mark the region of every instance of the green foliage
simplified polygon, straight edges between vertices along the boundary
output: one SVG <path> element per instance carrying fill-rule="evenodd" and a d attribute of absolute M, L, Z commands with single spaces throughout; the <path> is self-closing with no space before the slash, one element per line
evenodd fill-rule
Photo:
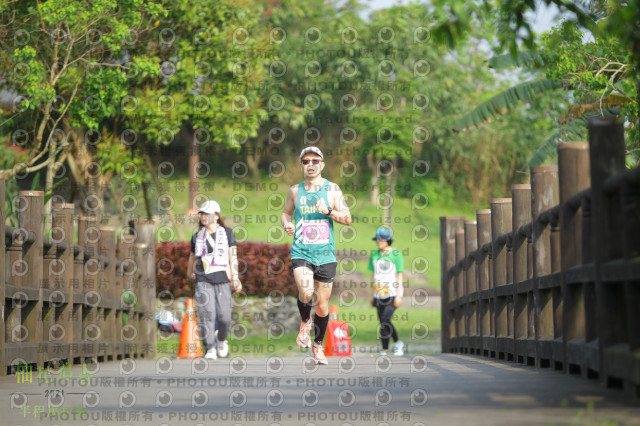
<path fill-rule="evenodd" d="M 232 144 L 229 136 L 242 125 L 232 113 L 232 105 L 240 99 L 246 99 L 246 107 L 242 113 L 244 120 L 241 129 L 250 135 L 255 135 L 258 119 L 265 115 L 259 104 L 260 93 L 259 88 L 264 78 L 263 59 L 254 53 L 266 49 L 265 29 L 257 26 L 259 11 L 254 3 L 247 1 L 202 1 L 188 2 L 173 0 L 164 3 L 168 12 L 166 18 L 160 22 L 154 32 L 160 39 L 154 51 L 156 62 L 135 60 L 139 70 L 151 70 L 144 78 L 138 77 L 138 84 L 130 94 L 136 103 L 122 109 L 126 120 L 135 125 L 154 143 L 168 143 L 184 126 L 202 130 L 201 138 L 226 145 Z M 159 64 L 159 74 L 154 68 Z"/>
<path fill-rule="evenodd" d="M 599 110 L 602 116 L 608 108 L 617 108 L 625 119 L 635 124 L 638 118 L 637 81 L 630 66 L 632 59 L 632 52 L 626 49 L 617 36 L 602 31 L 598 33 L 593 41 L 585 41 L 585 35 L 573 22 L 565 21 L 544 35 L 541 40 L 541 46 L 548 53 L 549 61 L 546 71 L 547 78 L 563 79 L 566 88 L 571 89 L 576 104 L 568 110 L 568 120 Z M 627 131 L 627 140 L 631 142 L 630 149 L 640 146 L 637 141 L 638 133 L 636 126 L 631 126 Z"/>
<path fill-rule="evenodd" d="M 146 75 L 157 75 L 159 67 L 154 52 L 148 50 L 148 35 L 152 22 L 167 14 L 159 1 L 127 0 L 123 1 L 107 0 L 53 0 L 35 3 L 25 0 L 7 3 L 0 15 L 0 65 L 4 70 L 13 70 L 2 74 L 0 89 L 20 95 L 21 103 L 14 103 L 14 111 L 3 110 L 3 125 L 0 129 L 0 136 L 11 136 L 23 131 L 26 141 L 23 146 L 29 154 L 24 164 L 23 173 L 28 174 L 32 167 L 37 171 L 47 164 L 68 162 L 76 172 L 73 176 L 76 185 L 84 193 L 90 191 L 84 169 L 96 157 L 98 161 L 108 160 L 99 184 L 104 184 L 121 164 L 114 164 L 117 160 L 127 161 L 126 156 L 114 156 L 109 145 L 99 141 L 95 144 L 85 144 L 85 132 L 89 129 L 99 131 L 103 139 L 108 139 L 110 132 L 118 130 L 117 119 L 121 112 L 121 103 L 129 91 Z M 45 191 L 52 191 L 52 178 L 46 179 Z"/>
<path fill-rule="evenodd" d="M 556 131 L 544 142 L 527 162 L 525 168 L 541 165 L 549 158 L 554 158 L 557 152 L 558 145 L 565 142 L 586 140 L 587 136 L 587 125 L 589 117 L 601 115 L 607 117 L 612 117 L 619 116 L 621 112 L 619 108 L 608 108 L 601 111 L 588 113 L 583 116 L 571 121 L 561 128 Z"/>
<path fill-rule="evenodd" d="M 477 21 L 485 20 L 484 25 L 491 35 L 487 39 L 496 41 L 497 50 L 501 52 L 507 50 L 514 58 L 523 45 L 528 49 L 534 49 L 536 42 L 536 37 L 526 15 L 535 12 L 542 2 L 546 5 L 556 5 L 561 12 L 572 12 L 575 22 L 586 28 L 595 28 L 595 23 L 600 11 L 591 1 L 583 6 L 567 0 L 543 0 L 539 2 L 531 0 L 483 0 L 471 2 L 463 0 L 435 0 L 431 3 L 434 7 L 432 33 L 436 40 L 447 45 L 452 48 L 459 43 L 463 42 L 474 32 Z"/>
<path fill-rule="evenodd" d="M 15 38 L 20 42 L 3 44 L 2 64 L 4 69 L 14 69 L 13 74 L 5 74 L 1 85 L 26 97 L 24 104 L 30 110 L 47 116 L 47 106 L 54 102 L 57 111 L 50 112 L 57 118 L 63 115 L 64 107 L 69 106 L 68 114 L 72 117 L 72 125 L 96 128 L 102 119 L 114 117 L 119 109 L 121 96 L 126 93 L 129 82 L 125 73 L 127 66 L 117 64 L 123 57 L 135 53 L 123 42 L 146 17 L 158 17 L 161 12 L 149 2 L 100 0 L 90 2 L 75 0 L 50 0 L 29 8 L 13 20 L 8 16 L 3 16 L 6 31 L 20 34 Z M 24 2 L 16 2 L 13 7 L 18 11 Z M 34 116 L 23 117 L 29 122 L 33 122 Z M 18 117 L 14 123 L 20 123 L 22 117 Z"/>
<path fill-rule="evenodd" d="M 565 20 L 541 37 L 539 50 L 518 52 L 514 55 L 502 55 L 492 58 L 488 63 L 495 68 L 518 66 L 544 70 L 546 79 L 522 83 L 492 98 L 461 118 L 454 126 L 454 130 L 461 130 L 486 123 L 515 108 L 519 101 L 528 101 L 549 89 L 563 88 L 559 94 L 569 105 L 560 119 L 562 126 L 554 131 L 529 160 L 525 166 L 542 164 L 547 158 L 555 156 L 557 145 L 570 136 L 580 139 L 586 138 L 586 125 L 588 116 L 599 115 L 608 116 L 617 112 L 633 123 L 638 119 L 638 103 L 632 94 L 636 87 L 636 81 L 630 78 L 629 65 L 631 54 L 622 45 L 617 38 L 608 33 L 600 32 L 590 41 L 575 21 Z M 638 144 L 636 126 L 631 126 L 626 133 L 631 157 Z M 523 88 L 521 97 L 513 92 Z"/>
<path fill-rule="evenodd" d="M 526 102 L 531 100 L 540 93 L 552 91 L 561 87 L 561 82 L 551 79 L 540 79 L 522 83 L 512 87 L 486 101 L 464 116 L 454 125 L 454 131 L 462 131 L 467 129 L 472 126 L 478 126 L 497 118 L 502 114 L 509 112 L 521 102 Z"/>
<path fill-rule="evenodd" d="M 23 96 L 16 111 L 4 111 L 2 134 L 9 137 L 16 129 L 27 129 L 32 159 L 44 150 L 59 128 L 66 134 L 55 146 L 71 162 L 81 154 L 100 165 L 105 180 L 134 168 L 127 182 L 137 185 L 150 181 L 149 155 L 158 145 L 179 144 L 172 152 L 180 152 L 193 130 L 201 141 L 200 156 L 219 167 L 244 156 L 257 175 L 276 159 L 296 158 L 310 127 L 318 131 L 320 147 L 334 153 L 326 175 L 341 184 L 348 182 L 368 183 L 376 161 L 388 160 L 397 166 L 397 178 L 431 190 L 450 185 L 455 196 L 464 200 L 502 191 L 516 178 L 512 175 L 494 185 L 485 181 L 485 176 L 520 171 L 529 153 L 543 146 L 533 160 L 545 161 L 544 154 L 576 127 L 579 117 L 617 107 L 630 123 L 629 152 L 637 148 L 637 75 L 630 71 L 637 62 L 637 0 L 590 2 L 580 5 L 562 0 L 542 0 L 576 13 L 576 18 L 557 27 L 537 44 L 524 15 L 536 8 L 535 1 L 489 0 L 435 0 L 427 4 L 412 3 L 374 12 L 367 21 L 361 18 L 359 1 L 314 0 L 304 3 L 286 0 L 263 7 L 249 0 L 231 1 L 53 0 L 37 3 L 24 0 L 0 4 L 0 63 L 5 71 L 0 86 Z M 507 88 L 494 71 L 517 67 L 532 71 L 535 79 Z M 510 54 L 492 57 L 487 70 L 480 39 Z M 491 128 L 458 136 L 452 132 L 500 118 Z M 85 146 L 84 135 L 88 129 L 100 130 L 102 138 L 95 146 Z M 415 176 L 413 165 L 420 160 L 429 163 L 429 176 Z M 356 164 L 357 174 L 349 177 L 338 166 L 348 160 Z M 137 143 L 123 144 L 122 137 L 128 130 L 137 137 Z M 594 41 L 584 41 L 583 28 L 593 31 Z M 300 178 L 290 164 L 285 179 Z M 228 155 L 218 155 L 220 146 L 231 148 Z M 413 193 L 400 191 L 397 196 L 411 197 Z M 318 40 L 307 31 L 317 28 Z M 274 133 L 283 137 L 279 142 L 271 140 Z M 469 114 L 468 105 L 481 105 Z M 500 93 L 489 100 L 486 93 Z M 557 92 L 559 81 L 566 90 Z"/>
<path fill-rule="evenodd" d="M 497 69 L 519 68 L 521 67 L 525 68 L 538 69 L 544 68 L 548 62 L 548 57 L 539 51 L 518 51 L 515 57 L 509 53 L 495 56 L 489 59 L 488 64 L 490 68 Z"/>

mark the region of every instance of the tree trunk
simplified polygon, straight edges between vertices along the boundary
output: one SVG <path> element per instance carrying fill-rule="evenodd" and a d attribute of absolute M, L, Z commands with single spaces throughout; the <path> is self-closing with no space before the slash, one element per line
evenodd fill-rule
<path fill-rule="evenodd" d="M 367 155 L 367 163 L 369 168 L 372 172 L 371 181 L 371 197 L 370 199 L 372 204 L 374 205 L 378 202 L 379 194 L 379 170 L 376 158 L 373 152 L 369 152 Z"/>
<path fill-rule="evenodd" d="M 383 212 L 383 223 L 387 226 L 391 226 L 393 218 L 393 201 L 395 198 L 395 188 L 397 177 L 397 157 L 394 157 L 392 161 L 393 167 L 390 174 L 385 177 L 384 199 Z"/>
<path fill-rule="evenodd" d="M 148 189 L 148 185 L 147 181 L 142 183 L 142 188 L 145 205 L 145 209 L 147 214 L 147 219 L 150 223 L 152 220 L 152 214 L 149 200 Z"/>
<path fill-rule="evenodd" d="M 267 138 L 268 133 L 261 132 L 257 138 L 254 146 L 253 147 L 247 143 L 246 150 L 246 159 L 248 168 L 252 175 L 253 179 L 255 183 L 260 183 L 259 165 L 262 155 L 262 147 L 264 142 Z"/>
<path fill-rule="evenodd" d="M 54 176 L 56 172 L 55 151 L 55 141 L 52 140 L 49 146 L 48 159 L 49 157 L 50 162 L 46 168 L 46 172 L 45 185 L 44 191 L 45 197 L 52 191 Z M 44 206 L 44 210 L 43 231 L 45 235 L 52 229 L 52 219 L 51 215 L 52 209 L 52 201 L 50 197 L 46 202 Z"/>
<path fill-rule="evenodd" d="M 179 240 L 182 241 L 186 239 L 183 232 L 181 226 L 179 226 L 173 208 L 169 208 L 167 211 L 173 224 L 173 226 L 177 233 Z M 165 191 L 160 189 L 161 187 L 157 174 L 151 173 L 155 184 L 158 189 L 158 196 L 166 195 Z M 145 158 L 148 169 L 151 170 L 153 169 L 151 161 L 149 155 L 145 153 Z"/>
<path fill-rule="evenodd" d="M 199 183 L 197 173 L 198 163 L 200 162 L 199 155 L 199 149 L 195 135 L 195 133 L 189 125 L 187 128 L 183 128 L 180 132 L 183 139 L 187 144 L 189 151 L 189 207 L 187 210 L 187 215 L 194 214 L 197 212 L 198 206 L 195 205 L 195 200 L 199 191 Z"/>

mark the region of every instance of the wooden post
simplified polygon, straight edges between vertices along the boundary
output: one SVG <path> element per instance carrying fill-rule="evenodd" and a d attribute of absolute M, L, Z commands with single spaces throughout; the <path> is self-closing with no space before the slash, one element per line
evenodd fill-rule
<path fill-rule="evenodd" d="M 494 320 L 495 327 L 494 334 L 496 338 L 496 351 L 499 359 L 504 359 L 513 354 L 513 339 L 509 337 L 512 327 L 509 323 L 509 319 L 511 315 L 509 308 L 512 304 L 512 295 L 502 295 L 497 288 L 508 284 L 507 257 L 507 242 L 501 243 L 498 240 L 499 237 L 510 232 L 512 227 L 512 198 L 497 198 L 490 201 L 491 211 L 492 254 L 493 274 L 493 297 L 495 309 Z"/>
<path fill-rule="evenodd" d="M 143 265 L 138 265 L 141 269 L 143 278 L 141 291 L 144 309 L 144 312 L 140 326 L 141 341 L 143 342 L 144 347 L 143 351 L 145 358 L 152 358 L 155 354 L 156 341 L 155 328 L 155 310 L 156 288 L 155 281 L 156 277 L 155 272 L 156 267 L 155 256 L 155 224 L 151 222 L 135 223 L 135 230 L 137 234 L 137 242 L 147 245 L 143 252 Z"/>
<path fill-rule="evenodd" d="M 477 250 L 477 220 L 468 220 L 464 222 L 465 248 L 465 256 L 469 256 L 472 252 Z M 477 291 L 476 274 L 475 262 L 472 262 L 466 271 L 466 294 L 470 294 Z"/>
<path fill-rule="evenodd" d="M 7 371 L 7 363 L 5 357 L 5 320 L 6 298 L 5 300 L 6 291 L 7 271 L 5 270 L 6 262 L 5 224 L 6 219 L 5 206 L 5 180 L 4 175 L 0 175 L 0 303 L 2 303 L 3 311 L 1 316 L 0 314 L 0 375 L 5 375 Z"/>
<path fill-rule="evenodd" d="M 551 273 L 551 232 L 549 224 L 541 224 L 538 219 L 541 213 L 553 207 L 558 204 L 558 166 L 539 166 L 531 168 L 532 206 L 532 216 L 533 224 L 532 228 L 534 274 L 536 307 L 536 321 L 535 325 L 536 341 L 536 367 L 550 367 L 550 361 L 553 357 L 553 348 L 551 341 L 554 337 L 554 316 L 552 291 L 546 288 L 540 289 L 538 278 Z M 560 342 L 560 351 L 562 351 L 562 346 Z"/>
<path fill-rule="evenodd" d="M 62 248 L 59 247 L 58 258 L 62 268 L 62 272 L 59 276 L 60 284 L 60 289 L 63 294 L 65 302 L 60 308 L 61 309 L 59 323 L 65 331 L 65 336 L 64 341 L 68 350 L 67 357 L 70 365 L 73 365 L 73 357 L 72 348 L 74 341 L 74 334 L 75 328 L 73 318 L 73 312 L 74 294 L 73 290 L 74 276 L 74 225 L 73 221 L 74 205 L 65 203 L 58 203 L 53 205 L 53 219 L 52 238 L 61 244 Z"/>
<path fill-rule="evenodd" d="M 57 261 L 57 244 L 49 238 L 46 238 L 46 242 L 43 246 L 42 261 L 43 276 L 41 286 L 40 298 L 42 302 L 42 318 L 43 339 L 40 343 L 40 347 L 39 351 L 44 365 L 48 365 L 48 362 L 55 358 L 60 358 L 56 352 L 60 350 L 59 339 L 61 336 L 61 331 L 56 323 L 56 304 L 52 297 L 61 298 L 57 297 L 60 293 L 54 293 L 55 277 L 54 271 Z M 51 226 L 51 220 L 47 218 L 45 222 L 47 226 Z M 63 357 L 66 353 L 60 353 Z"/>
<path fill-rule="evenodd" d="M 104 342 L 107 343 L 106 353 L 108 358 L 112 360 L 116 360 L 120 354 L 116 353 L 116 342 L 120 340 L 120 336 L 116 334 L 116 309 L 120 302 L 121 295 L 118 292 L 118 288 L 115 277 L 116 262 L 115 241 L 115 229 L 112 227 L 99 227 L 100 237 L 98 251 L 100 256 L 104 256 L 108 259 L 108 263 L 104 265 L 104 269 L 103 280 L 100 284 L 102 288 L 100 292 L 106 301 L 103 313 L 104 317 Z"/>
<path fill-rule="evenodd" d="M 624 238 L 624 258 L 627 263 L 640 257 L 640 238 L 638 238 L 638 231 L 640 228 L 640 185 L 637 181 L 633 182 L 628 179 L 623 182 L 622 191 L 622 208 L 623 224 L 624 228 L 623 232 Z M 629 338 L 629 347 L 630 351 L 637 351 L 640 347 L 640 316 L 637 307 L 640 306 L 640 277 L 636 276 L 636 278 L 627 282 L 626 287 L 626 307 L 628 315 L 627 319 L 627 323 Z"/>
<path fill-rule="evenodd" d="M 563 307 L 562 333 L 566 363 L 564 367 L 565 372 L 573 371 L 577 367 L 582 373 L 586 375 L 585 350 L 586 320 L 585 301 L 585 284 L 581 282 L 566 283 L 566 271 L 582 264 L 582 209 L 580 204 L 575 209 L 567 203 L 570 197 L 590 187 L 589 154 L 589 143 L 568 143 L 559 145 L 558 150 L 559 177 L 560 183 L 559 192 L 561 208 L 560 213 L 560 225 L 561 239 L 560 243 L 561 259 Z"/>
<path fill-rule="evenodd" d="M 92 217 L 85 216 L 78 219 L 78 237 L 80 246 L 85 250 L 79 255 L 82 259 L 82 280 L 81 291 L 83 303 L 82 310 L 82 337 L 81 352 L 80 356 L 86 358 L 98 358 L 98 340 L 102 338 L 102 331 L 99 326 L 99 321 L 98 317 L 99 311 L 98 303 L 99 301 L 98 282 L 100 265 L 98 260 L 94 257 L 97 255 L 97 242 L 99 237 L 99 233 L 98 229 L 95 225 L 96 219 Z"/>
<path fill-rule="evenodd" d="M 592 280 L 584 284 L 585 298 L 585 339 L 587 344 L 592 343 L 596 348 L 596 353 L 598 349 L 597 346 L 598 329 L 597 320 L 597 305 L 595 285 L 594 248 L 595 240 L 592 229 L 593 223 L 591 194 L 582 199 L 581 207 L 582 211 L 582 264 L 586 267 L 592 267 L 593 275 Z M 594 370 L 595 372 L 599 371 L 599 357 L 597 360 L 597 366 Z"/>
<path fill-rule="evenodd" d="M 483 354 L 488 355 L 493 349 L 493 345 L 490 340 L 491 328 L 491 298 L 487 296 L 490 288 L 489 254 L 483 251 L 483 245 L 491 242 L 491 209 L 476 210 L 477 234 L 477 242 L 478 250 L 476 258 L 477 268 L 477 282 L 479 294 L 478 303 L 479 311 L 479 317 L 478 322 L 482 345 L 481 349 Z"/>
<path fill-rule="evenodd" d="M 460 305 L 459 303 L 466 294 L 465 287 L 465 274 L 463 269 L 459 268 L 456 272 L 456 326 L 459 346 L 463 348 L 467 347 L 468 342 L 466 338 L 467 334 L 465 319 L 465 305 Z M 455 264 L 459 266 L 465 255 L 465 249 L 464 242 L 465 238 L 464 233 L 464 229 L 458 229 L 455 233 Z"/>
<path fill-rule="evenodd" d="M 450 296 L 446 308 L 448 312 L 447 316 L 448 320 L 447 326 L 449 331 L 449 342 L 448 344 L 450 352 L 459 352 L 459 346 L 458 331 L 456 327 L 456 314 L 455 303 L 457 299 L 455 292 L 455 274 L 452 273 L 447 274 L 448 280 L 447 288 L 451 291 L 447 292 Z M 446 266 L 446 271 L 450 271 L 455 265 L 455 239 L 449 239 L 446 244 L 446 256 L 447 262 Z"/>
<path fill-rule="evenodd" d="M 128 323 L 132 325 L 136 330 L 140 330 L 137 318 L 137 314 L 135 310 L 140 302 L 139 287 L 135 286 L 138 280 L 133 278 L 138 272 L 133 259 L 134 241 L 133 235 L 119 235 L 118 240 L 117 258 L 120 262 L 120 267 L 118 270 L 118 275 L 120 282 L 119 287 L 121 292 L 125 291 L 133 293 L 136 301 L 134 307 L 128 307 L 123 302 L 121 305 L 121 311 L 117 317 L 117 321 L 121 322 L 116 326 L 119 336 L 123 327 L 120 327 L 124 315 L 127 314 Z M 128 346 L 118 340 L 117 345 L 117 353 L 123 353 L 125 357 L 137 357 L 139 351 L 134 351 L 134 347 L 130 345 Z"/>
<path fill-rule="evenodd" d="M 43 339 L 43 327 L 42 316 L 43 304 L 41 296 L 42 292 L 43 270 L 42 266 L 43 248 L 43 230 L 44 196 L 43 191 L 20 191 L 19 210 L 19 220 L 20 226 L 34 236 L 34 242 L 25 244 L 23 248 L 23 258 L 27 266 L 27 271 L 23 278 L 23 287 L 29 298 L 22 315 L 23 324 L 26 328 L 28 335 L 21 349 L 28 363 L 36 363 L 39 367 L 43 367 L 43 357 L 39 347 Z"/>
<path fill-rule="evenodd" d="M 455 233 L 455 264 L 457 265 L 461 262 L 465 255 L 465 246 L 464 244 L 465 240 L 464 229 L 458 229 Z M 462 270 L 456 274 L 456 299 L 460 299 L 466 294 L 465 287 L 464 274 Z"/>
<path fill-rule="evenodd" d="M 531 354 L 527 354 L 528 302 L 528 296 L 529 292 L 527 288 L 528 278 L 528 250 L 527 237 L 520 234 L 520 228 L 531 222 L 531 184 L 514 184 L 512 188 L 512 224 L 513 236 L 512 240 L 513 256 L 514 308 L 514 361 L 521 363 L 525 363 L 528 357 L 535 358 L 535 350 Z"/>
<path fill-rule="evenodd" d="M 622 217 L 621 201 L 619 191 L 609 194 L 605 193 L 604 184 L 606 179 L 625 170 L 624 130 L 622 120 L 618 118 L 592 118 L 588 122 L 590 157 L 591 181 L 592 228 L 594 238 L 595 284 L 597 307 L 597 329 L 600 358 L 600 379 L 606 384 L 611 384 L 611 380 L 619 380 L 626 376 L 623 364 L 634 361 L 627 359 L 628 352 L 617 353 L 607 350 L 615 345 L 628 343 L 628 332 L 626 296 L 626 287 L 624 281 L 603 282 L 602 275 L 603 264 L 607 261 L 623 257 Z M 631 309 L 637 310 L 637 306 Z"/>
<path fill-rule="evenodd" d="M 494 267 L 493 282 L 493 288 L 507 284 L 507 255 L 506 242 L 503 244 L 496 243 L 498 237 L 511 231 L 512 223 L 511 198 L 499 198 L 491 200 L 491 233 L 493 238 L 492 257 Z"/>
<path fill-rule="evenodd" d="M 477 298 L 476 269 L 476 264 L 475 260 L 467 260 L 465 267 L 465 274 L 466 292 L 470 297 L 466 313 L 466 320 L 469 339 L 469 345 L 471 353 L 475 353 L 480 347 L 477 337 L 478 327 L 477 322 L 478 316 L 477 312 L 478 308 Z M 468 257 L 471 253 L 477 249 L 477 221 L 473 220 L 464 221 L 465 249 L 465 257 Z"/>
<path fill-rule="evenodd" d="M 455 238 L 455 231 L 461 227 L 464 220 L 464 217 L 440 217 L 440 236 L 441 258 L 441 298 L 442 302 L 441 316 L 442 338 L 441 337 L 442 352 L 446 353 L 450 352 L 450 341 L 451 335 L 449 327 L 450 321 L 449 304 L 454 298 L 454 296 L 448 287 L 449 280 L 447 264 L 452 261 L 451 257 L 447 255 L 447 245 L 448 241 Z"/>
<path fill-rule="evenodd" d="M 553 336 L 557 343 L 557 350 L 554 351 L 554 359 L 556 363 L 556 369 L 559 369 L 560 362 L 563 366 L 565 362 L 564 353 L 564 343 L 562 333 L 563 327 L 562 323 L 563 317 L 563 310 L 564 302 L 561 283 L 561 238 L 559 222 L 559 216 L 553 215 L 549 224 L 550 230 L 551 264 L 551 271 L 558 277 L 557 282 L 561 285 L 555 286 L 551 289 L 553 306 Z"/>
<path fill-rule="evenodd" d="M 106 279 L 105 250 L 104 236 L 99 225 L 99 219 L 97 216 L 94 223 L 88 228 L 88 234 L 94 236 L 96 240 L 95 245 L 92 249 L 93 257 L 89 261 L 92 266 L 88 268 L 92 273 L 93 265 L 97 265 L 97 273 L 94 277 L 96 290 L 100 297 L 100 302 L 97 307 L 97 324 L 102 335 L 97 343 L 97 354 L 99 362 L 105 362 L 111 360 L 112 353 L 113 329 L 107 320 L 110 305 L 112 301 L 110 296 L 111 292 Z"/>
<path fill-rule="evenodd" d="M 84 251 L 80 249 L 79 245 L 74 244 L 72 249 L 73 257 L 73 276 L 70 289 L 72 296 L 73 305 L 72 310 L 73 334 L 73 340 L 71 346 L 71 355 L 73 359 L 73 363 L 81 363 L 84 358 L 84 312 L 85 294 L 83 290 L 84 280 Z M 80 225 L 78 220 L 75 216 L 72 220 L 72 226 L 71 241 L 75 244 L 74 231 L 78 228 L 78 237 L 81 242 Z"/>
<path fill-rule="evenodd" d="M 478 290 L 485 290 L 489 289 L 491 285 L 489 280 L 488 259 L 488 254 L 483 251 L 482 250 L 483 245 L 492 241 L 491 236 L 491 210 L 489 209 L 476 210 L 477 220 L 477 245 L 479 252 L 477 257 L 478 271 Z"/>

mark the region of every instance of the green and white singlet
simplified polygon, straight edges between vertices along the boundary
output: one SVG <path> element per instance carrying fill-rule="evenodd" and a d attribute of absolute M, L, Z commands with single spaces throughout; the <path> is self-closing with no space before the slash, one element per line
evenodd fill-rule
<path fill-rule="evenodd" d="M 294 213 L 295 227 L 294 239 L 291 249 L 291 259 L 303 259 L 317 266 L 336 262 L 334 233 L 333 228 L 333 220 L 330 216 L 320 213 L 316 208 L 316 202 L 322 198 L 329 207 L 328 192 L 329 182 L 326 178 L 320 189 L 314 192 L 305 191 L 304 182 L 299 184 L 297 201 Z"/>

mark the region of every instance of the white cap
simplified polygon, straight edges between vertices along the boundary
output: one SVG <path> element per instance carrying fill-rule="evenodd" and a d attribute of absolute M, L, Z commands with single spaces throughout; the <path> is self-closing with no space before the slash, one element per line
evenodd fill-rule
<path fill-rule="evenodd" d="M 198 212 L 199 213 L 204 213 L 209 214 L 220 213 L 221 209 L 220 210 L 220 206 L 216 201 L 210 200 L 211 201 L 206 201 L 202 203 Z"/>
<path fill-rule="evenodd" d="M 302 150 L 300 154 L 300 161 L 301 161 L 304 155 L 310 152 L 314 153 L 318 155 L 324 160 L 323 154 L 319 148 L 312 146 L 311 147 L 307 147 Z"/>

